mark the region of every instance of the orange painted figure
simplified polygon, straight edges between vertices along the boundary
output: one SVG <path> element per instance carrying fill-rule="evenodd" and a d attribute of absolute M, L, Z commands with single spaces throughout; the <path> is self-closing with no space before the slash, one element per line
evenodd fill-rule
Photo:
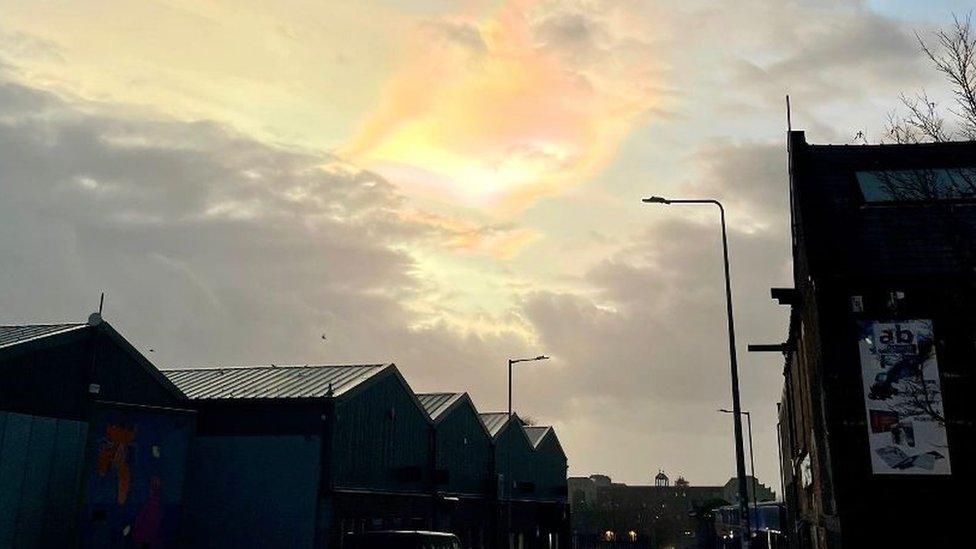
<path fill-rule="evenodd" d="M 130 489 L 131 481 L 131 476 L 126 458 L 128 446 L 133 443 L 136 433 L 135 427 L 129 429 L 116 425 L 108 425 L 106 429 L 106 438 L 99 452 L 97 470 L 99 476 L 104 476 L 112 466 L 116 471 L 118 484 L 117 491 L 117 501 L 120 506 L 124 505 Z"/>

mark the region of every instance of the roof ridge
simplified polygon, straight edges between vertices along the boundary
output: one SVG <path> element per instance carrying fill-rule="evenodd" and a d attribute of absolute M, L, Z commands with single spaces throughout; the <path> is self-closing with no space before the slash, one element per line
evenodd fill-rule
<path fill-rule="evenodd" d="M 284 364 L 280 365 L 274 364 L 248 365 L 226 366 L 209 366 L 181 367 L 161 367 L 160 369 L 164 371 L 205 371 L 228 370 L 292 369 L 335 368 L 353 368 L 386 367 L 393 363 L 370 363 L 368 364 Z"/>
<path fill-rule="evenodd" d="M 86 325 L 89 323 L 83 322 L 55 322 L 53 323 L 41 323 L 19 324 L 0 324 L 0 328 L 19 328 L 47 326 L 77 326 Z"/>

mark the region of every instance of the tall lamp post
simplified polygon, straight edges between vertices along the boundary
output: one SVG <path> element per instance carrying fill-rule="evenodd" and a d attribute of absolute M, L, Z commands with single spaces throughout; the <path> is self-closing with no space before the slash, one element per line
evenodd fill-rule
<path fill-rule="evenodd" d="M 753 440 L 751 426 L 751 413 L 748 411 L 742 411 L 741 413 L 746 416 L 747 422 L 747 429 L 749 441 L 750 464 L 752 480 L 753 494 L 752 499 L 754 508 L 758 508 L 758 495 L 754 461 L 754 453 Z M 723 413 L 734 414 L 733 410 L 723 409 L 719 409 L 718 411 Z"/>
<path fill-rule="evenodd" d="M 748 504 L 748 490 L 745 469 L 740 400 L 732 299 L 730 275 L 729 257 L 724 207 L 719 201 L 712 199 L 668 199 L 656 196 L 642 199 L 644 203 L 669 205 L 674 204 L 700 204 L 717 206 L 720 212 L 723 252 L 726 298 L 733 409 L 735 454 L 738 483 L 740 515 L 740 526 L 742 530 L 742 549 L 748 549 L 751 539 L 751 534 Z"/>
<path fill-rule="evenodd" d="M 511 546 L 511 492 L 514 486 L 511 476 L 511 453 L 512 449 L 511 440 L 512 435 L 508 434 L 505 479 L 505 485 L 507 493 L 506 518 L 506 545 Z M 540 361 L 550 359 L 545 354 L 530 358 L 524 358 L 508 359 L 508 422 L 511 423 L 513 412 L 512 399 L 513 401 L 513 366 L 518 363 Z"/>

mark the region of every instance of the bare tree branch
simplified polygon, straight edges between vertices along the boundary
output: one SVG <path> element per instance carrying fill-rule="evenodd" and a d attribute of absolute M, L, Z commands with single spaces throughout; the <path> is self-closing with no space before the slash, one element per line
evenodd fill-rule
<path fill-rule="evenodd" d="M 888 137 L 898 143 L 916 143 L 922 141 L 942 142 L 960 138 L 976 141 L 976 34 L 972 29 L 970 14 L 962 20 L 954 14 L 952 26 L 934 32 L 934 44 L 930 44 L 917 32 L 916 38 L 923 53 L 947 79 L 956 104 L 954 108 L 947 109 L 953 116 L 959 127 L 958 133 L 946 130 L 945 120 L 938 106 L 924 91 L 913 96 L 901 95 L 901 101 L 908 114 L 901 116 L 889 116 L 887 127 Z"/>

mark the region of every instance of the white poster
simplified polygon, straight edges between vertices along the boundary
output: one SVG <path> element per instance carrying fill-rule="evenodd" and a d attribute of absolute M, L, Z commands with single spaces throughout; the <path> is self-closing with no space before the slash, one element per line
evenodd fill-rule
<path fill-rule="evenodd" d="M 951 472 L 936 352 L 931 320 L 906 320 L 889 322 L 860 321 L 860 357 L 872 468 L 875 474 L 947 475 Z"/>

